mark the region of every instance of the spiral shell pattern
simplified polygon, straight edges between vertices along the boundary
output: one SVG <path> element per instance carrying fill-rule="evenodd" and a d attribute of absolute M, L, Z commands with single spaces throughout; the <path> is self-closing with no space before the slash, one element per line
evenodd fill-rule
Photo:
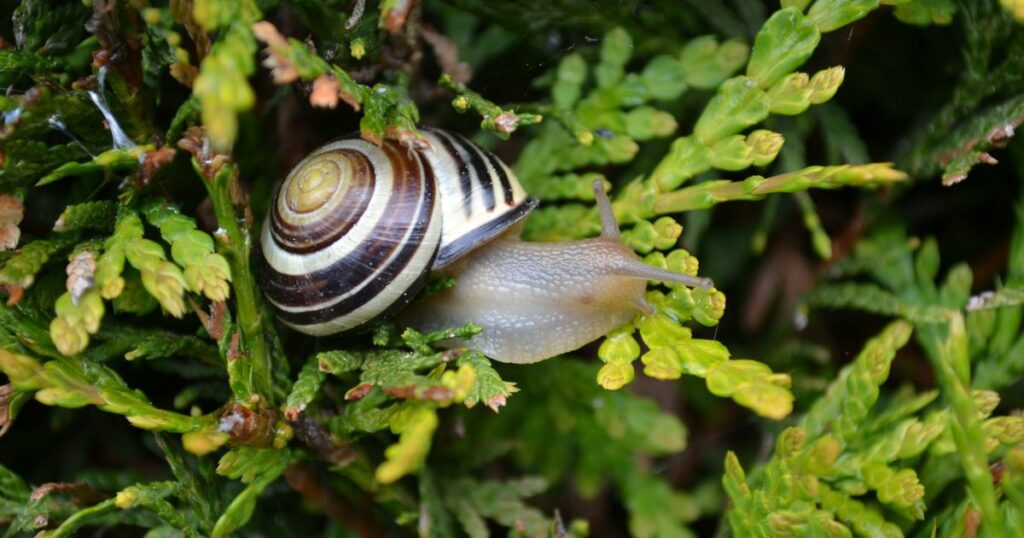
<path fill-rule="evenodd" d="M 427 162 L 392 142 L 379 147 L 358 139 L 338 140 L 323 146 L 300 162 L 285 179 L 263 226 L 261 238 L 262 260 L 261 282 L 266 296 L 283 322 L 307 334 L 320 335 L 336 333 L 365 323 L 393 307 L 405 305 L 420 287 L 437 252 L 441 235 L 441 206 L 437 201 L 435 178 Z"/>
<path fill-rule="evenodd" d="M 298 164 L 282 183 L 261 231 L 260 281 L 269 302 L 283 322 L 306 334 L 325 335 L 348 330 L 404 307 L 420 289 L 430 271 L 449 264 L 481 244 L 498 235 L 526 215 L 537 203 L 524 192 L 512 172 L 497 158 L 458 135 L 436 130 L 423 130 L 428 148 L 413 152 L 391 141 L 379 147 L 358 138 L 337 140 L 319 148 Z"/>
<path fill-rule="evenodd" d="M 422 133 L 429 143 L 429 148 L 420 152 L 434 170 L 441 196 L 444 218 L 441 246 L 433 268 L 439 269 L 455 261 L 474 248 L 499 235 L 528 214 L 536 205 L 536 200 L 529 197 L 511 170 L 495 156 L 479 147 L 460 135 L 435 129 L 423 129 Z"/>

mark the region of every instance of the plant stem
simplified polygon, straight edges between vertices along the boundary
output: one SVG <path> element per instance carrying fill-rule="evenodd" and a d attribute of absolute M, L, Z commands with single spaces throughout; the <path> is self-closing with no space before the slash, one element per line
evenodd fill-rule
<path fill-rule="evenodd" d="M 258 290 L 250 266 L 251 237 L 243 216 L 239 217 L 232 194 L 239 191 L 237 169 L 234 164 L 226 163 L 209 180 L 205 181 L 220 229 L 214 234 L 219 240 L 218 251 L 224 255 L 231 266 L 233 291 L 237 308 L 237 321 L 248 357 L 234 360 L 249 360 L 251 367 L 242 371 L 249 371 L 248 379 L 241 381 L 251 392 L 265 399 L 273 399 L 273 391 L 271 359 L 264 333 L 267 329 L 264 325 Z"/>
<path fill-rule="evenodd" d="M 943 334 L 938 324 L 919 325 L 918 333 L 935 368 L 938 383 L 942 393 L 953 410 L 952 434 L 970 491 L 973 502 L 982 514 L 983 522 L 981 528 L 982 536 L 1000 536 L 1004 529 L 1003 514 L 998 505 L 985 449 L 985 439 L 974 401 L 968 389 L 970 381 L 957 374 L 956 363 L 967 361 L 966 332 L 963 316 L 960 312 L 951 312 L 948 324 L 948 334 Z"/>
<path fill-rule="evenodd" d="M 813 166 L 794 172 L 770 177 L 754 176 L 741 181 L 716 180 L 704 182 L 697 185 L 658 195 L 654 205 L 654 214 L 669 214 L 712 207 L 721 202 L 741 200 L 757 200 L 769 194 L 798 192 L 813 188 L 836 188 L 844 186 L 867 186 L 892 183 L 906 179 L 906 174 L 884 163 L 876 163 L 867 165 Z"/>
<path fill-rule="evenodd" d="M 505 139 L 518 127 L 539 123 L 542 119 L 542 115 L 529 113 L 517 113 L 510 109 L 504 109 L 471 90 L 464 84 L 455 80 L 450 74 L 443 74 L 439 81 L 440 85 L 456 93 L 458 97 L 454 102 L 456 109 L 463 112 L 471 108 L 483 117 L 482 127 L 491 130 L 499 137 Z"/>
<path fill-rule="evenodd" d="M 111 498 L 93 506 L 86 508 L 75 513 L 69 517 L 57 528 L 52 531 L 40 533 L 40 536 L 47 538 L 60 538 L 74 536 L 77 529 L 85 523 L 91 518 L 112 512 L 116 510 L 115 499 Z"/>

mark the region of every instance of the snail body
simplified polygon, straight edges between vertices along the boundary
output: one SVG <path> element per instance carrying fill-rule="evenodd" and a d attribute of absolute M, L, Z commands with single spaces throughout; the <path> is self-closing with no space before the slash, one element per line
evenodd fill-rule
<path fill-rule="evenodd" d="M 425 128 L 426 148 L 410 151 L 391 141 L 377 146 L 356 138 L 334 141 L 316 150 L 293 169 L 280 188 L 263 227 L 261 237 L 261 282 L 266 296 L 281 322 L 310 335 L 326 335 L 353 329 L 376 318 L 397 313 L 416 295 L 431 272 L 439 271 L 456 277 L 456 286 L 431 296 L 403 313 L 399 320 L 421 330 L 434 330 L 474 322 L 484 329 L 468 344 L 500 362 L 531 363 L 578 348 L 651 309 L 643 299 L 648 279 L 711 287 L 709 280 L 650 267 L 621 243 L 609 201 L 598 183 L 594 189 L 601 211 L 603 232 L 599 238 L 553 243 L 532 243 L 518 240 L 519 221 L 536 205 L 504 163 L 459 135 Z"/>

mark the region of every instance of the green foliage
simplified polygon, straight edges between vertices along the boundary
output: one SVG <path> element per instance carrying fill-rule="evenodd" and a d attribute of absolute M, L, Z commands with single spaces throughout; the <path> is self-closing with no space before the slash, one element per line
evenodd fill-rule
<path fill-rule="evenodd" d="M 450 75 L 446 74 L 441 77 L 439 84 L 451 90 L 457 94 L 451 105 L 459 111 L 464 112 L 472 108 L 482 116 L 481 128 L 490 130 L 496 133 L 500 138 L 507 139 L 510 133 L 520 126 L 535 124 L 541 122 L 542 116 L 535 114 L 518 114 L 511 110 L 505 110 L 484 98 L 477 93 L 470 90 L 463 84 L 455 81 Z"/>
<path fill-rule="evenodd" d="M 901 153 L 905 156 L 900 165 L 914 176 L 928 176 L 941 169 L 943 184 L 950 185 L 966 179 L 973 166 L 998 162 L 989 152 L 1004 146 L 1022 120 L 1024 102 L 1019 95 L 1024 80 L 1021 76 L 1024 59 L 1024 42 L 1016 33 L 1016 23 L 994 2 L 962 2 L 958 10 L 952 0 L 917 0 L 896 8 L 896 16 L 913 24 L 948 24 L 955 12 L 966 21 L 960 27 L 964 43 L 964 69 L 956 81 L 952 98 L 907 140 Z"/>
<path fill-rule="evenodd" d="M 212 238 L 205 233 L 196 229 L 196 224 L 194 220 L 179 213 L 177 209 L 159 201 L 155 201 L 144 208 L 143 212 L 149 222 L 160 229 L 162 237 L 171 247 L 172 258 L 183 270 L 184 278 L 189 290 L 195 293 L 202 293 L 212 301 L 226 301 L 229 292 L 230 269 L 226 260 L 222 255 L 213 252 L 214 246 Z"/>
<path fill-rule="evenodd" d="M 201 417 L 190 417 L 154 408 L 142 394 L 131 390 L 115 372 L 106 367 L 74 359 L 59 359 L 42 363 L 30 357 L 0 350 L 0 368 L 18 391 L 35 391 L 35 399 L 47 405 L 74 408 L 93 404 L 106 411 L 125 416 L 131 424 L 139 428 L 184 433 L 209 428 L 209 421 Z"/>
<path fill-rule="evenodd" d="M 513 536 L 697 536 L 713 532 L 743 536 L 1014 536 L 1024 534 L 1024 417 L 1020 415 L 1024 353 L 1024 216 L 1003 176 L 1021 177 L 1024 148 L 1014 136 L 1024 117 L 1024 3 L 1014 0 L 784 0 L 780 2 L 491 1 L 211 0 L 163 3 L 23 0 L 12 3 L 0 53 L 0 195 L 0 238 L 0 322 L 0 527 L 7 536 L 71 536 L 100 532 L 154 536 L 357 535 L 487 536 L 499 529 Z M 480 144 L 508 157 L 528 193 L 542 202 L 522 227 L 525 240 L 583 239 L 601 232 L 593 187 L 598 182 L 611 196 L 623 243 L 651 266 L 717 281 L 713 289 L 651 283 L 635 318 L 594 345 L 533 366 L 499 365 L 473 347 L 475 324 L 423 334 L 382 319 L 347 335 L 313 340 L 278 324 L 260 291 L 258 237 L 278 174 L 316 144 L 357 129 L 366 141 L 425 149 L 419 124 L 458 130 L 479 118 Z M 455 271 L 432 276 L 424 294 L 459 285 Z M 937 176 L 948 187 L 969 178 L 956 194 L 923 190 Z M 755 217 L 726 202 L 764 201 Z M 968 210 L 984 230 L 965 234 Z M 893 319 L 861 346 L 879 317 Z"/>
<path fill-rule="evenodd" d="M 923 490 L 913 469 L 893 470 L 890 463 L 913 455 L 883 449 L 879 439 L 865 438 L 865 433 L 873 430 L 869 413 L 879 394 L 879 386 L 886 380 L 895 352 L 907 342 L 911 333 L 911 324 L 896 321 L 869 342 L 852 364 L 843 369 L 838 378 L 804 416 L 798 426 L 788 428 L 779 435 L 774 454 L 755 477 L 747 478 L 734 454 L 728 454 L 723 485 L 735 505 L 728 518 L 734 532 L 756 536 L 808 533 L 825 536 L 851 536 L 850 526 L 861 535 L 902 536 L 899 526 L 886 520 L 883 512 L 858 496 L 874 490 L 880 503 L 910 518 L 923 519 Z M 915 450 L 924 450 L 928 444 L 907 444 Z"/>
<path fill-rule="evenodd" d="M 200 70 L 194 81 L 193 91 L 201 107 L 203 124 L 216 150 L 229 150 L 237 135 L 238 128 L 236 114 L 249 109 L 254 105 L 255 95 L 247 80 L 255 68 L 256 41 L 249 26 L 259 19 L 260 14 L 255 2 L 248 0 L 237 2 L 218 2 L 214 0 L 201 0 L 194 3 L 192 16 L 205 32 L 217 30 L 222 33 L 200 65 Z"/>
<path fill-rule="evenodd" d="M 986 344 L 978 341 L 972 346 L 968 334 L 968 318 L 965 314 L 972 275 L 965 265 L 953 266 L 940 286 L 935 284 L 939 266 L 939 253 L 935 242 L 930 240 L 918 244 L 907 239 L 898 228 L 860 243 L 848 265 L 865 271 L 880 284 L 860 284 L 855 287 L 860 292 L 850 295 L 847 285 L 822 286 L 808 297 L 811 304 L 836 308 L 855 308 L 867 306 L 869 310 L 903 317 L 917 326 L 917 340 L 934 366 L 939 387 L 949 409 L 926 419 L 924 428 L 933 432 L 925 437 L 937 439 L 932 447 L 933 454 L 947 454 L 955 451 L 959 454 L 961 471 L 974 503 L 985 519 L 982 533 L 995 536 L 1003 532 L 1011 532 L 1015 524 L 1007 522 L 989 473 L 989 454 L 998 447 L 1004 438 L 1016 443 L 1022 426 L 1020 417 L 988 417 L 995 405 L 978 401 L 980 396 L 998 402 L 996 393 L 972 392 L 972 364 L 976 364 L 980 382 L 986 382 L 984 372 L 1000 359 L 986 357 Z M 1006 312 L 1013 321 L 1005 325 L 1001 335 L 990 334 L 998 340 L 997 349 L 1005 347 L 1007 339 L 1019 340 L 1019 306 L 1010 306 Z M 873 308 L 879 304 L 864 298 L 884 297 L 882 309 Z M 1002 377 L 1013 372 L 1012 364 L 1000 367 Z M 1004 437 L 1004 427 L 1015 431 Z M 1021 228 L 1013 244 L 1019 245 Z M 971 324 L 984 323 L 975 316 Z M 1010 271 L 1015 275 L 1020 267 L 1014 266 Z M 985 329 L 974 331 L 977 339 Z M 887 252 L 885 258 L 876 254 L 883 250 Z M 946 434 L 945 441 L 938 439 L 940 433 Z M 886 481 L 890 475 L 882 473 L 881 478 Z"/>

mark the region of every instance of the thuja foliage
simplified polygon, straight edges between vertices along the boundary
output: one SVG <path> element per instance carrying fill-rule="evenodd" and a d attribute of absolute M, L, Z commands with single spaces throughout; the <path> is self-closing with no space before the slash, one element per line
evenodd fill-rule
<path fill-rule="evenodd" d="M 0 234 L 0 526 L 7 535 L 71 536 L 107 532 L 153 536 L 302 535 L 574 535 L 698 536 L 1014 536 L 1024 534 L 1024 399 L 1024 211 L 1014 205 L 1024 178 L 1024 148 L 1013 134 L 1024 117 L 1024 3 L 1008 0 L 785 0 L 781 2 L 586 2 L 174 0 L 163 2 L 20 0 L 1 25 Z M 646 310 L 590 347 L 534 365 L 501 365 L 473 348 L 474 324 L 423 334 L 385 318 L 344 336 L 311 340 L 277 322 L 259 290 L 255 242 L 280 176 L 320 142 L 353 132 L 370 142 L 422 147 L 422 125 L 463 132 L 508 160 L 527 191 L 542 202 L 522 228 L 525 241 L 579 240 L 601 231 L 592 185 L 608 190 L 624 243 L 650 265 L 716 279 L 711 289 L 649 283 Z M 459 283 L 457 275 L 431 280 L 426 295 Z M 441 346 L 454 337 L 470 342 L 464 349 Z"/>

